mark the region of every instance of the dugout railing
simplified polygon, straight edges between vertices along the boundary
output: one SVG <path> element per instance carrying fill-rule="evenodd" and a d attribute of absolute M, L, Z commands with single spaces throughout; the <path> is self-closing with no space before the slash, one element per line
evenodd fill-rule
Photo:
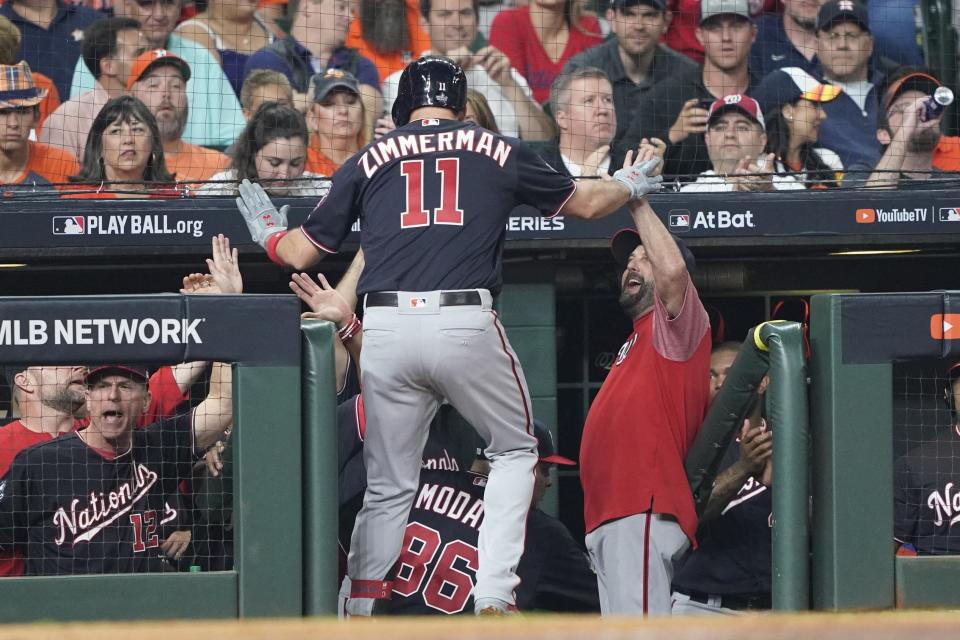
<path fill-rule="evenodd" d="M 763 377 L 769 375 L 770 382 L 767 389 L 766 414 L 776 439 L 771 524 L 772 546 L 772 605 L 777 611 L 801 611 L 809 608 L 808 514 L 809 478 L 809 440 L 807 402 L 807 383 L 802 326 L 797 322 L 771 321 L 760 324 L 749 331 L 720 391 L 712 403 L 699 434 L 687 455 L 685 465 L 698 513 L 702 512 L 708 501 L 722 459 L 732 439 L 738 433 Z"/>
<path fill-rule="evenodd" d="M 125 362 L 170 363 L 219 360 L 233 363 L 234 423 L 234 570 L 221 572 L 27 577 L 0 580 L 0 618 L 5 622 L 49 620 L 212 618 L 298 615 L 321 612 L 317 605 L 304 602 L 315 575 L 304 558 L 311 544 L 305 544 L 303 523 L 311 524 L 328 516 L 315 491 L 322 484 L 315 474 L 305 483 L 304 469 L 318 469 L 302 463 L 300 303 L 290 295 L 199 296 L 155 295 L 148 296 L 0 297 L 0 363 L 41 364 Z M 118 343 L 111 332 L 93 332 L 69 345 L 54 338 L 54 324 L 105 319 L 172 319 L 193 328 L 186 340 L 166 342 L 135 339 Z M 331 397 L 312 398 L 306 409 L 311 412 L 333 405 L 332 363 L 331 330 L 329 323 L 318 323 L 307 333 L 318 341 L 308 369 L 314 375 L 329 376 L 325 388 Z M 307 439 L 308 448 L 323 442 Z M 326 606 L 334 602 L 328 589 Z M 336 582 L 334 570 L 327 581 Z"/>
<path fill-rule="evenodd" d="M 813 437 L 812 582 L 813 608 L 831 610 L 856 608 L 925 607 L 957 607 L 960 603 L 960 556 L 903 557 L 894 555 L 894 410 L 893 363 L 923 360 L 955 361 L 960 353 L 954 325 L 960 311 L 960 291 L 920 293 L 819 295 L 812 298 L 811 336 L 812 348 L 811 420 Z"/>

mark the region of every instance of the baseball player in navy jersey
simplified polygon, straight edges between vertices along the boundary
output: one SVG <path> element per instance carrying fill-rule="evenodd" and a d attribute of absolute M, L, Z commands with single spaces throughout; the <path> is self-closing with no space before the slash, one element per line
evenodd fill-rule
<path fill-rule="evenodd" d="M 679 565 L 673 579 L 672 615 L 736 614 L 746 610 L 771 608 L 771 570 L 772 554 L 771 525 L 772 435 L 762 414 L 762 399 L 769 381 L 765 377 L 758 387 L 758 394 L 738 437 L 732 440 L 725 453 L 709 499 L 700 520 L 697 532 L 699 547 L 687 555 Z M 742 344 L 727 341 L 714 348 L 710 358 L 711 401 L 719 390 Z"/>
<path fill-rule="evenodd" d="M 449 58 L 428 56 L 411 63 L 402 74 L 392 116 L 398 128 L 355 153 L 333 176 L 331 190 L 299 229 L 287 231 L 285 213 L 276 209 L 260 186 L 242 183 L 238 205 L 256 242 L 278 263 L 304 269 L 337 250 L 359 216 L 366 264 L 357 291 L 365 299 L 361 380 L 371 429 L 364 449 L 368 478 L 365 500 L 355 526 L 348 564 L 353 587 L 347 610 L 350 615 L 371 615 L 376 600 L 390 597 L 393 579 L 389 574 L 401 550 L 407 514 L 415 497 L 428 423 L 445 397 L 481 434 L 492 468 L 487 488 L 486 518 L 480 532 L 475 611 L 486 614 L 505 613 L 515 605 L 516 566 L 523 549 L 524 524 L 533 488 L 536 442 L 531 432 L 530 399 L 521 366 L 492 307 L 492 297 L 501 287 L 501 261 L 506 222 L 514 206 L 530 204 L 547 216 L 566 215 L 588 218 L 604 216 L 660 187 L 659 159 L 652 149 L 644 149 L 609 181 L 593 180 L 578 184 L 550 168 L 523 144 L 463 121 L 467 88 L 463 70 Z"/>
<path fill-rule="evenodd" d="M 960 433 L 960 419 L 957 412 L 960 400 L 960 362 L 956 362 L 948 371 L 948 384 L 945 390 L 946 399 L 953 418 L 954 425 L 935 440 L 919 445 L 902 456 L 895 462 L 894 535 L 898 555 L 944 555 L 960 553 L 960 527 L 954 532 L 953 527 L 960 525 Z"/>

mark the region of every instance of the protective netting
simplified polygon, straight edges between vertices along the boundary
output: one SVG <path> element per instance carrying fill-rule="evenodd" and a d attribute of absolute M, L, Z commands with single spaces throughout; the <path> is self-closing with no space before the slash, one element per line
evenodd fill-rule
<path fill-rule="evenodd" d="M 939 361 L 896 365 L 894 369 L 894 429 L 895 537 L 900 546 L 898 553 L 905 555 L 935 555 L 960 553 L 960 530 L 954 530 L 960 519 L 960 428 L 955 409 L 956 398 L 960 397 L 960 384 L 957 380 L 957 370 L 950 371 L 952 362 Z"/>
<path fill-rule="evenodd" d="M 249 1 L 133 0 L 57 3 L 50 0 L 7 0 L 0 10 L 0 112 L 6 121 L 0 152 L 0 178 L 6 194 L 34 198 L 161 198 L 232 194 L 242 178 L 267 182 L 275 194 L 321 196 L 329 187 L 328 177 L 360 148 L 395 125 L 390 116 L 404 65 L 425 52 L 448 55 L 464 67 L 468 88 L 465 116 L 485 127 L 528 141 L 555 168 L 579 177 L 612 174 L 645 137 L 664 141 L 666 188 L 684 191 L 747 191 L 954 186 L 960 155 L 951 89 L 956 83 L 956 14 L 949 2 L 925 3 L 913 0 L 549 0 L 355 0 Z"/>

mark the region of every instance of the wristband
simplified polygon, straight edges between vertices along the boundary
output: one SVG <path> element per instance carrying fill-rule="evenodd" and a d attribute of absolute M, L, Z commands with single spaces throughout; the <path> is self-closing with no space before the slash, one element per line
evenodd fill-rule
<path fill-rule="evenodd" d="M 338 335 L 341 341 L 342 342 L 346 342 L 357 334 L 361 330 L 362 325 L 355 313 L 349 322 L 343 327 L 338 330 Z"/>
<path fill-rule="evenodd" d="M 279 242 L 288 232 L 288 230 L 283 230 L 273 234 L 267 239 L 265 248 L 268 256 L 273 262 L 281 266 L 287 266 L 286 264 L 276 253 Z"/>

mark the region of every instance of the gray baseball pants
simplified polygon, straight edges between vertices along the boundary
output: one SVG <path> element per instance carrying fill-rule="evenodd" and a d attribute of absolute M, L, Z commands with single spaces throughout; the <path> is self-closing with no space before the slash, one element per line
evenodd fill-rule
<path fill-rule="evenodd" d="M 492 466 L 485 492 L 484 515 L 479 534 L 479 564 L 474 599 L 494 598 L 513 605 L 519 580 L 515 571 L 524 547 L 526 516 L 531 504 L 537 458 L 528 388 L 518 360 L 493 309 L 490 291 L 479 289 L 480 305 L 440 306 L 441 292 L 398 292 L 397 307 L 365 305 L 361 374 L 367 425 L 364 455 L 367 472 L 367 490 L 353 532 L 347 566 L 353 589 L 345 610 L 352 615 L 370 615 L 376 598 L 389 596 L 389 586 L 385 581 L 400 552 L 409 513 L 418 487 L 422 455 L 432 418 L 444 398 L 462 414 L 488 444 L 485 453 Z"/>

